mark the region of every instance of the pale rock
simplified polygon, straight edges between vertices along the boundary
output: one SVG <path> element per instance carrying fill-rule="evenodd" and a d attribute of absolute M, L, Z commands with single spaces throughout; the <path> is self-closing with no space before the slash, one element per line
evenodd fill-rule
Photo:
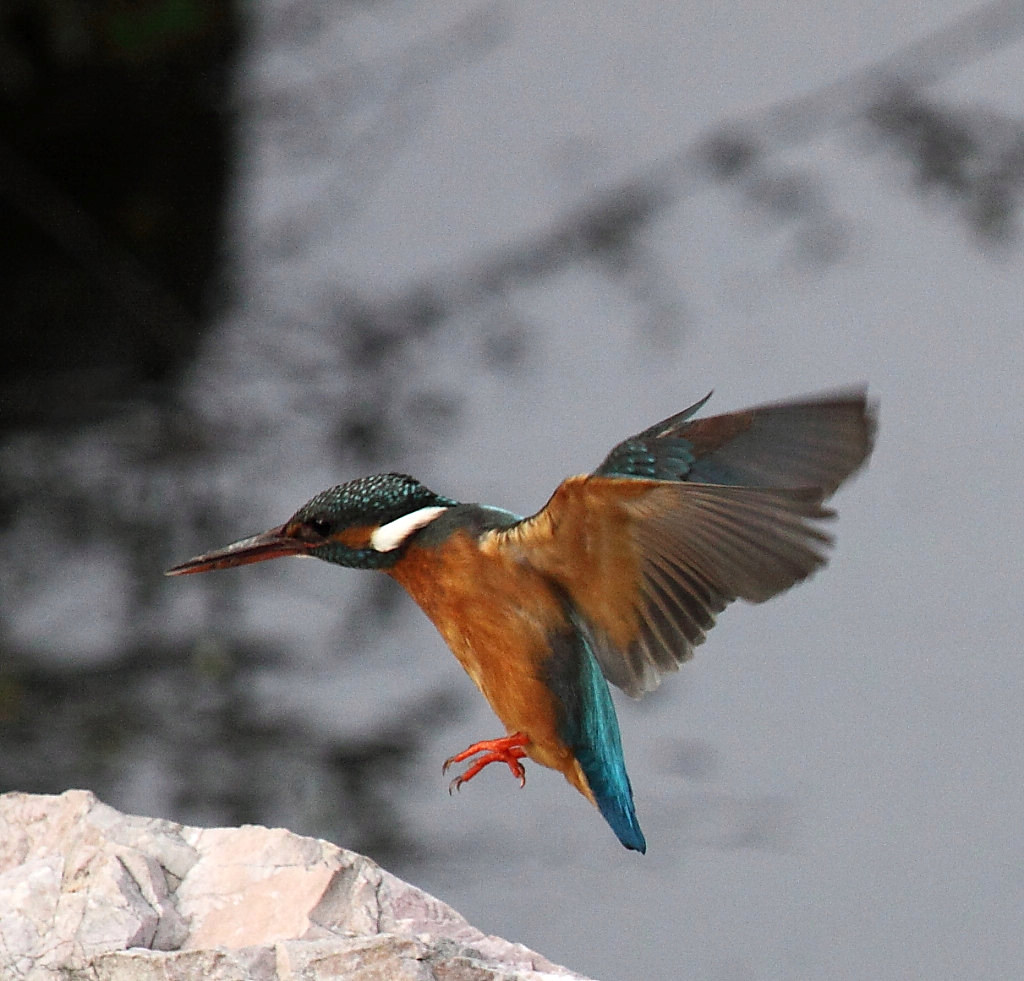
<path fill-rule="evenodd" d="M 84 791 L 69 791 L 59 796 L 0 795 L 0 978 L 21 981 L 421 981 L 531 981 L 580 977 L 522 946 L 480 932 L 446 904 L 385 871 L 369 859 L 326 842 L 262 827 L 197 829 L 161 820 L 123 815 Z"/>

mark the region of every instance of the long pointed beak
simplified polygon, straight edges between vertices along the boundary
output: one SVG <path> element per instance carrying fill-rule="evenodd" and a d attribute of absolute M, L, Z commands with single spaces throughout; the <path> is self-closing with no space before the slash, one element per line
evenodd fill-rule
<path fill-rule="evenodd" d="M 308 554 L 315 544 L 285 534 L 285 525 L 255 536 L 238 541 L 227 546 L 190 559 L 168 570 L 165 574 L 169 576 L 182 575 L 233 567 L 285 556 Z"/>

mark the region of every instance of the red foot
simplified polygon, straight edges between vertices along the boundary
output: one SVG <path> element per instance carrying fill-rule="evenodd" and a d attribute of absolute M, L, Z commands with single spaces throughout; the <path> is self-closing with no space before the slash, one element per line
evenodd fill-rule
<path fill-rule="evenodd" d="M 481 741 L 473 744 L 465 750 L 447 759 L 443 766 L 443 772 L 447 772 L 453 764 L 462 762 L 479 753 L 485 754 L 470 765 L 464 773 L 452 780 L 449 786 L 449 793 L 459 790 L 463 784 L 478 774 L 483 768 L 492 763 L 499 762 L 505 763 L 524 788 L 526 779 L 525 770 L 519 760 L 526 756 L 525 747 L 530 740 L 521 731 L 504 737 Z"/>

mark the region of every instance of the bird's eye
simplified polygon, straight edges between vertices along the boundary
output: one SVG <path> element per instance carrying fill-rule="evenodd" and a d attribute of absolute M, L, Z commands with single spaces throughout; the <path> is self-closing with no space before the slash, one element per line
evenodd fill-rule
<path fill-rule="evenodd" d="M 308 521 L 308 526 L 318 535 L 326 538 L 331 534 L 332 526 L 329 520 L 322 518 L 315 518 Z"/>

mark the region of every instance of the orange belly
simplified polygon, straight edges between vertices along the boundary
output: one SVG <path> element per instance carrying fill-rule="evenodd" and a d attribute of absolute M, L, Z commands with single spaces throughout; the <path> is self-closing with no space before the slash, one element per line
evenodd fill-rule
<path fill-rule="evenodd" d="M 560 705 L 543 680 L 544 662 L 550 655 L 550 634 L 566 624 L 561 603 L 537 572 L 496 552 L 482 552 L 474 539 L 459 531 L 438 548 L 420 548 L 413 545 L 388 573 L 401 584 L 429 617 L 510 734 L 519 731 L 528 736 L 527 755 L 536 762 L 562 772 L 572 785 L 592 801 L 594 797 L 573 753 L 558 734 Z"/>

